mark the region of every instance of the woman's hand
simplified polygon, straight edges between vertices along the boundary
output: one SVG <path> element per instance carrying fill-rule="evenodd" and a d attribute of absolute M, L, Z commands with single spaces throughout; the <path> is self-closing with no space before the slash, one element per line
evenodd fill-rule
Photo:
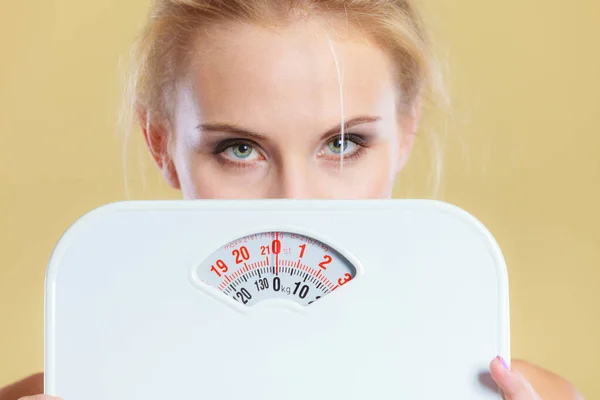
<path fill-rule="evenodd" d="M 492 377 L 496 383 L 502 390 L 506 399 L 507 400 L 541 400 L 541 398 L 536 392 L 528 380 L 519 372 L 515 370 L 511 370 L 507 363 L 500 357 L 496 357 L 490 364 L 490 369 Z"/>
<path fill-rule="evenodd" d="M 31 396 L 23 397 L 17 400 L 62 400 L 62 399 L 55 397 L 44 395 L 34 395 L 36 396 Z"/>
<path fill-rule="evenodd" d="M 34 394 L 43 392 L 43 373 L 32 375 L 3 388 L 0 388 L 0 400 L 61 400 L 61 399 L 54 397 L 41 394 L 35 396 Z"/>
<path fill-rule="evenodd" d="M 492 377 L 498 386 L 503 390 L 506 400 L 584 400 L 584 398 L 579 390 L 570 382 L 564 378 L 554 373 L 544 369 L 538 366 L 522 360 L 512 360 L 510 369 L 502 358 L 498 357 L 490 362 L 490 369 Z"/>
<path fill-rule="evenodd" d="M 55 398 L 36 394 L 44 392 L 44 377 L 43 373 L 39 373 L 27 377 L 2 388 L 0 386 L 0 400 L 18 400 L 23 399 L 32 400 L 56 400 Z"/>

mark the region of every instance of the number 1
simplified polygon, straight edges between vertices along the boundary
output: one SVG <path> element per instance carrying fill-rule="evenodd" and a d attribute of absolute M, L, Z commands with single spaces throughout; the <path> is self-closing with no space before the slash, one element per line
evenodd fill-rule
<path fill-rule="evenodd" d="M 300 256 L 298 257 L 302 258 L 304 254 L 306 248 L 306 244 L 303 244 L 299 246 L 301 249 Z"/>

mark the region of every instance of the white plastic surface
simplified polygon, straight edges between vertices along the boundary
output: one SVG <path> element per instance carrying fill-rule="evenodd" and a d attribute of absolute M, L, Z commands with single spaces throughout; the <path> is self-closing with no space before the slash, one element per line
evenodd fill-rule
<path fill-rule="evenodd" d="M 481 400 L 502 399 L 486 377 L 490 360 L 498 354 L 510 360 L 508 287 L 506 267 L 500 250 L 489 232 L 469 214 L 445 203 L 415 200 L 285 200 L 189 201 L 177 200 L 115 203 L 97 209 L 77 220 L 59 240 L 49 263 L 46 284 L 45 393 L 68 399 L 103 400 L 159 400 L 185 398 L 219 400 L 291 400 L 442 399 Z M 199 289 L 189 273 L 218 248 L 235 239 L 254 232 L 279 230 L 295 232 L 319 239 L 357 263 L 358 275 L 350 282 L 309 306 L 280 306 L 288 303 L 263 302 L 247 308 L 214 290 Z"/>

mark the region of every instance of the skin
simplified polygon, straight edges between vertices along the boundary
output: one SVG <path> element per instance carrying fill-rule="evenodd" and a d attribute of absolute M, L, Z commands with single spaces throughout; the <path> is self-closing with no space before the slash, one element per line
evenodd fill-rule
<path fill-rule="evenodd" d="M 399 110 L 394 84 L 394 68 L 383 51 L 362 37 L 351 35 L 335 42 L 335 50 L 343 63 L 344 119 L 349 125 L 346 132 L 348 142 L 342 147 L 339 138 L 341 112 L 337 70 L 321 21 L 304 21 L 276 31 L 238 24 L 211 28 L 197 38 L 194 50 L 203 56 L 193 63 L 186 77 L 179 82 L 171 130 L 164 129 L 165 124 L 147 124 L 144 111 L 140 113 L 140 120 L 149 149 L 166 181 L 187 199 L 206 198 L 390 198 L 394 179 L 408 159 L 413 144 L 419 116 L 418 100 L 406 109 Z M 499 357 L 490 362 L 490 374 L 509 400 L 582 400 L 582 396 L 572 384 L 560 376 L 525 361 L 513 360 L 509 369 Z M 43 374 L 36 374 L 0 390 L 0 400 L 35 399 L 56 399 L 49 396 L 35 395 L 43 391 Z M 340 151 L 345 148 L 343 168 L 340 168 Z"/>
<path fill-rule="evenodd" d="M 145 130 L 147 142 L 166 180 L 186 198 L 383 198 L 391 196 L 394 179 L 402 167 L 413 145 L 418 113 L 417 107 L 408 108 L 399 115 L 393 81 L 393 66 L 384 53 L 360 36 L 349 36 L 348 40 L 335 42 L 335 50 L 343 64 L 344 117 L 347 125 L 343 152 L 340 139 L 341 115 L 340 92 L 335 61 L 325 32 L 318 22 L 302 22 L 278 31 L 240 25 L 216 27 L 199 37 L 195 45 L 199 55 L 187 77 L 180 82 L 175 103 L 173 130 L 166 131 L 154 125 Z M 171 138 L 170 146 L 163 138 L 167 136 Z M 339 163 L 343 153 L 343 169 Z"/>

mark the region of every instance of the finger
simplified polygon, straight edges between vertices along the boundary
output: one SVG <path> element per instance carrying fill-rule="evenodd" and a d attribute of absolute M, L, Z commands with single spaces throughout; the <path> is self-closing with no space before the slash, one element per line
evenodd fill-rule
<path fill-rule="evenodd" d="M 62 400 L 62 399 L 55 397 L 44 395 L 37 395 L 33 396 L 29 396 L 20 398 L 19 400 Z"/>
<path fill-rule="evenodd" d="M 492 377 L 496 383 L 502 390 L 507 400 L 541 400 L 541 398 L 535 391 L 531 385 L 522 374 L 515 370 L 511 370 L 507 363 L 500 357 L 496 357 L 490 364 L 490 369 Z"/>

